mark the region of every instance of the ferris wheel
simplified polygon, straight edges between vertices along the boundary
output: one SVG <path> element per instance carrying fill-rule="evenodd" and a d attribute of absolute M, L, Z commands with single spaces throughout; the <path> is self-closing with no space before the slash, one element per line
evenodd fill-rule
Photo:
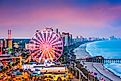
<path fill-rule="evenodd" d="M 32 59 L 36 60 L 38 62 L 44 62 L 46 60 L 51 61 L 49 62 L 57 61 L 62 54 L 63 52 L 63 41 L 61 36 L 59 35 L 61 34 L 56 34 L 58 33 L 53 32 L 53 30 L 49 28 L 45 28 L 47 29 L 41 30 L 43 31 L 37 30 L 35 34 L 30 41 L 30 45 L 31 44 L 35 47 L 29 51 L 31 51 L 31 53 Z"/>

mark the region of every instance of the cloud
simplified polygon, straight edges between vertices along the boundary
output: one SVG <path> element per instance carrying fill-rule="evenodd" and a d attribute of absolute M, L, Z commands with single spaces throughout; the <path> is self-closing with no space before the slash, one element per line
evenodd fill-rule
<path fill-rule="evenodd" d="M 79 5 L 78 3 L 78 6 L 73 5 L 73 6 L 69 4 L 70 5 L 64 4 L 59 5 L 57 3 L 56 6 L 52 5 L 41 5 L 41 7 L 38 3 L 36 6 L 31 4 L 27 5 L 22 5 L 24 6 L 19 5 L 15 7 L 11 6 L 3 7 L 0 8 L 0 26 L 1 24 L 0 28 L 5 30 L 5 28 L 7 29 L 11 27 L 9 26 L 14 26 L 13 28 L 18 32 L 17 27 L 25 28 L 27 30 L 31 30 L 29 29 L 31 26 L 32 30 L 38 28 L 33 26 L 42 25 L 57 26 L 61 28 L 62 28 L 62 30 L 66 29 L 67 30 L 71 30 L 73 33 L 76 32 L 75 29 L 82 29 L 83 32 L 83 29 L 85 33 L 88 34 L 88 30 L 87 32 L 84 30 L 89 29 L 93 29 L 92 32 L 97 31 L 98 31 L 101 29 L 106 29 L 106 27 L 110 27 L 111 28 L 117 24 L 119 28 L 121 24 L 117 23 L 117 19 L 119 23 L 120 21 L 121 15 L 121 5 L 110 5 L 104 4 L 100 3 L 102 4 L 86 5 Z M 102 30 L 101 32 L 103 32 Z M 17 28 L 14 28 L 15 27 Z M 64 28 L 65 27 L 67 28 Z"/>

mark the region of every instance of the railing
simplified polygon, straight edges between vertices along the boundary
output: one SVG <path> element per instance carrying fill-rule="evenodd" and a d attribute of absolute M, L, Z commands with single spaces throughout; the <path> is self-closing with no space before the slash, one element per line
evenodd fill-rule
<path fill-rule="evenodd" d="M 99 63 L 107 64 L 108 63 L 121 63 L 121 59 L 77 59 L 77 61 L 92 62 Z"/>

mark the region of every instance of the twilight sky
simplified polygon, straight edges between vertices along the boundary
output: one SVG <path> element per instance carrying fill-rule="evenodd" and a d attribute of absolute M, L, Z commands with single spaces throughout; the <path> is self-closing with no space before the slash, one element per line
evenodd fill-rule
<path fill-rule="evenodd" d="M 60 31 L 69 32 L 74 36 L 81 35 L 87 37 L 108 37 L 112 35 L 114 35 L 118 37 L 121 37 L 121 0 L 0 0 L 0 38 L 7 37 L 7 30 L 9 29 L 13 30 L 12 31 L 13 38 L 17 37 L 18 38 L 23 37 L 27 37 L 31 38 L 37 29 L 41 29 L 40 30 L 46 27 L 58 28 Z"/>

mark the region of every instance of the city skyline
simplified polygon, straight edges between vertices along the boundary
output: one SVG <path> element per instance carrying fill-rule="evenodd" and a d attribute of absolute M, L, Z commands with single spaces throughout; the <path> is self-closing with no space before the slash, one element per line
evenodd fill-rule
<path fill-rule="evenodd" d="M 64 1 L 59 0 L 55 0 L 51 1 L 47 0 L 39 0 L 41 1 L 35 0 L 36 1 L 31 0 L 27 1 L 28 0 L 23 0 L 19 1 L 15 0 L 8 1 L 10 0 L 1 0 L 0 3 L 0 37 L 7 37 L 7 33 L 8 29 L 11 29 L 12 31 L 13 38 L 19 37 L 21 38 L 28 37 L 26 38 L 31 38 L 37 29 L 41 29 L 40 30 L 46 27 L 51 27 L 55 29 L 58 28 L 62 33 L 62 31 L 71 33 L 75 37 L 79 35 L 81 35 L 85 37 L 109 37 L 113 35 L 119 37 L 121 37 L 121 32 L 120 34 L 121 27 L 121 23 L 120 25 L 121 19 L 121 1 L 119 0 L 94 0 L 62 0 Z"/>

